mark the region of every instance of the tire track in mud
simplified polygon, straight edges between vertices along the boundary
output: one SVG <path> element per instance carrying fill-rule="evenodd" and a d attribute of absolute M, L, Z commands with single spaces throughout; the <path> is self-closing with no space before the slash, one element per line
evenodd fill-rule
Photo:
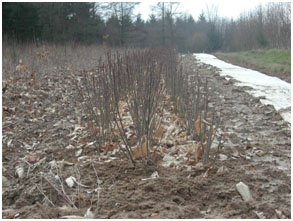
<path fill-rule="evenodd" d="M 230 176 L 245 183 L 250 187 L 254 199 L 251 210 L 260 218 L 287 218 L 291 217 L 290 211 L 291 203 L 291 149 L 291 135 L 290 124 L 283 120 L 279 113 L 276 111 L 272 105 L 265 105 L 260 102 L 260 98 L 256 98 L 247 93 L 248 87 L 236 86 L 237 81 L 232 79 L 227 80 L 219 74 L 219 69 L 209 65 L 204 64 L 195 59 L 192 55 L 188 55 L 183 58 L 186 68 L 191 68 L 190 72 L 199 74 L 200 78 L 207 78 L 211 93 L 211 102 L 221 114 L 222 122 L 220 133 L 224 134 L 226 139 L 221 154 L 223 156 L 223 164 L 229 165 L 229 170 Z M 231 214 L 218 208 L 213 208 L 211 213 L 204 218 L 216 218 L 220 212 L 225 218 L 231 217 Z M 237 199 L 233 201 L 237 203 Z"/>

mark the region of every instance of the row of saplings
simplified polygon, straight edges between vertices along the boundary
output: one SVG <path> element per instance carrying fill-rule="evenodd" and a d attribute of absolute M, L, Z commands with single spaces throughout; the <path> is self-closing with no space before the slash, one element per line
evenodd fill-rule
<path fill-rule="evenodd" d="M 107 51 L 104 56 L 99 59 L 96 66 L 91 70 L 82 71 L 80 78 L 76 79 L 76 84 L 83 107 L 90 119 L 89 127 L 94 137 L 99 150 L 107 143 L 114 141 L 118 141 L 119 151 L 135 165 L 136 159 L 141 158 L 147 163 L 151 163 L 152 159 L 151 147 L 154 142 L 154 135 L 158 128 L 160 120 L 159 110 L 163 108 L 162 101 L 167 93 L 169 94 L 175 107 L 177 114 L 183 117 L 187 129 L 193 140 L 198 142 L 198 147 L 197 152 L 202 153 L 200 157 L 206 165 L 209 161 L 210 149 L 220 122 L 215 110 L 210 110 L 208 103 L 209 97 L 207 82 L 202 83 L 199 77 L 193 77 L 185 71 L 180 61 L 179 55 L 172 49 L 149 49 L 147 50 L 131 50 L 120 52 Z M 127 130 L 122 106 L 126 106 L 130 114 L 133 127 L 135 134 L 135 142 L 130 142 L 128 130 Z M 136 152 L 132 147 L 137 145 Z M 140 154 L 137 158 L 137 150 Z"/>

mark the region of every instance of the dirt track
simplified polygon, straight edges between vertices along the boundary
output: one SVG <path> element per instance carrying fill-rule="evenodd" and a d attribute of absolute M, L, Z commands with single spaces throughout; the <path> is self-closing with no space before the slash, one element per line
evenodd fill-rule
<path fill-rule="evenodd" d="M 75 89 L 69 78 L 63 78 L 69 73 L 57 71 L 51 73 L 50 77 L 44 76 L 31 87 L 26 80 L 21 79 L 17 82 L 14 82 L 3 96 L 3 108 L 8 107 L 3 112 L 3 148 L 2 153 L 3 169 L 2 190 L 3 208 L 2 218 L 58 218 L 71 215 L 84 216 L 90 206 L 95 218 L 291 218 L 291 154 L 290 150 L 291 140 L 291 132 L 290 127 L 271 106 L 262 105 L 258 99 L 252 97 L 241 88 L 234 86 L 232 80 L 227 81 L 218 75 L 216 69 L 206 65 L 196 63 L 192 55 L 186 55 L 183 61 L 190 74 L 199 73 L 202 78 L 207 78 L 211 89 L 211 104 L 221 113 L 222 123 L 220 133 L 225 135 L 224 147 L 220 151 L 220 157 L 207 177 L 202 177 L 205 171 L 201 168 L 194 168 L 190 171 L 182 169 L 164 168 L 161 163 L 145 168 L 139 165 L 135 168 L 128 162 L 115 159 L 117 155 L 111 153 L 99 155 L 94 145 L 86 145 L 81 148 L 83 159 L 75 156 L 77 150 L 70 147 L 84 145 L 85 141 L 78 138 L 85 136 L 87 132 L 76 127 L 78 116 L 82 116 L 82 110 L 75 98 Z M 90 188 L 77 187 L 71 188 L 64 185 L 65 191 L 69 198 L 56 191 L 50 183 L 55 179 L 50 172 L 54 159 L 60 167 L 59 174 L 63 181 L 70 176 L 76 176 L 78 181 Z M 236 190 L 235 185 L 241 181 L 248 185 L 254 200 L 250 202 L 244 202 Z M 16 166 L 22 166 L 25 170 L 24 177 L 20 180 L 15 173 Z M 37 160 L 36 164 L 27 164 L 27 156 L 35 156 Z M 141 180 L 147 178 L 156 170 L 160 178 L 145 180 Z M 223 171 L 219 172 L 220 167 Z"/>

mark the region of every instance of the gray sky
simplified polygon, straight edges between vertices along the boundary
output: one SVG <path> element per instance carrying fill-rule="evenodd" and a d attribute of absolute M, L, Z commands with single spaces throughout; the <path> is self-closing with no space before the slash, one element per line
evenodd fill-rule
<path fill-rule="evenodd" d="M 202 11 L 206 12 L 207 6 L 210 8 L 217 8 L 218 16 L 237 19 L 241 12 L 249 11 L 249 10 L 253 9 L 260 4 L 264 4 L 268 2 L 272 2 L 274 1 L 256 0 L 233 0 L 235 1 L 227 0 L 196 0 L 190 1 L 192 0 L 186 1 L 176 1 L 181 2 L 179 8 L 178 6 L 178 11 L 182 12 L 186 12 L 192 15 L 196 20 Z M 151 10 L 150 6 L 155 5 L 158 1 L 148 0 L 150 1 L 145 1 L 141 2 L 139 6 L 137 6 L 135 13 L 141 13 L 144 20 L 148 19 L 148 15 L 151 14 Z"/>

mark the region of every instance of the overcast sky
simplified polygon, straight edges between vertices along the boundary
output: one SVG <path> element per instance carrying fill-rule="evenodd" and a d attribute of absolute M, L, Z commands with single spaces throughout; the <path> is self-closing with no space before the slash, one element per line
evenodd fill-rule
<path fill-rule="evenodd" d="M 252 9 L 261 4 L 264 4 L 268 2 L 273 2 L 272 0 L 268 1 L 262 0 L 233 0 L 235 1 L 227 0 L 195 0 L 191 1 L 180 1 L 180 5 L 177 9 L 181 12 L 185 12 L 192 15 L 196 21 L 202 11 L 206 11 L 207 7 L 212 8 L 217 8 L 218 16 L 237 19 L 241 12 L 248 11 Z M 157 1 L 142 1 L 134 13 L 141 13 L 144 20 L 147 20 L 149 15 L 151 14 L 151 10 L 150 5 L 156 5 Z"/>

